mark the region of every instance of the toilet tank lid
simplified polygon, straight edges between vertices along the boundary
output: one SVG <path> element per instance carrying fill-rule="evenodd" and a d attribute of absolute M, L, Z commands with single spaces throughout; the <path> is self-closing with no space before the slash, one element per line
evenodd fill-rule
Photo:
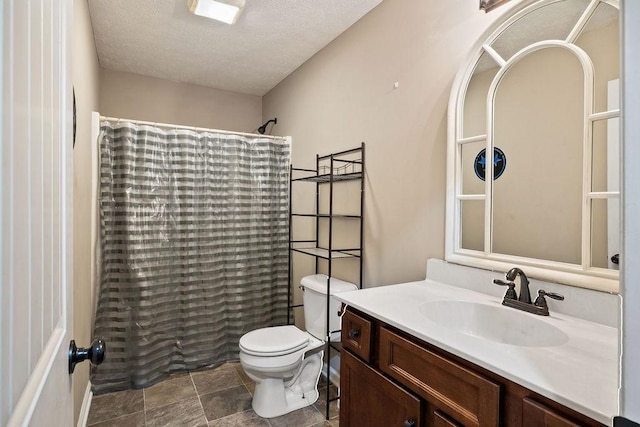
<path fill-rule="evenodd" d="M 327 295 L 327 280 L 328 276 L 323 274 L 316 274 L 303 277 L 301 280 L 301 285 L 314 291 L 323 294 Z M 330 294 L 333 295 L 337 293 L 356 290 L 358 289 L 355 284 L 332 277 L 330 280 Z"/>

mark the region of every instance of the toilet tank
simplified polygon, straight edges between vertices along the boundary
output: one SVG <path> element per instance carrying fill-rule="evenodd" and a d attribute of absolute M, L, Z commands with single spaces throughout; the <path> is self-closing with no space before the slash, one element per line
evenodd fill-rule
<path fill-rule="evenodd" d="M 325 340 L 327 335 L 326 328 L 327 304 L 327 283 L 328 275 L 316 274 L 303 277 L 301 280 L 301 285 L 304 291 L 303 298 L 305 325 L 307 331 L 318 339 Z M 341 327 L 341 319 L 338 314 L 341 304 L 340 302 L 332 297 L 330 300 L 329 314 L 330 320 L 330 331 L 338 331 Z M 336 278 L 330 278 L 330 293 L 333 295 L 341 292 L 352 291 L 358 289 L 356 285 Z M 331 336 L 333 341 L 339 340 L 339 332 Z"/>

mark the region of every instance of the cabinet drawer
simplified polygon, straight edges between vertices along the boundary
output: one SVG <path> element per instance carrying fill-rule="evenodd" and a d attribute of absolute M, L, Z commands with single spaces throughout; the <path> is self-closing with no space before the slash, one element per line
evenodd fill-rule
<path fill-rule="evenodd" d="M 379 369 L 397 380 L 438 408 L 465 426 L 497 426 L 499 422 L 500 386 L 470 370 L 433 352 L 415 344 L 382 326 L 380 333 Z"/>
<path fill-rule="evenodd" d="M 561 414 L 547 407 L 528 398 L 523 398 L 523 410 L 522 414 L 523 418 L 523 427 L 579 427 L 579 425 L 566 418 Z"/>
<path fill-rule="evenodd" d="M 341 341 L 344 348 L 348 349 L 368 363 L 371 357 L 372 329 L 372 322 L 348 310 L 344 314 L 342 321 Z"/>

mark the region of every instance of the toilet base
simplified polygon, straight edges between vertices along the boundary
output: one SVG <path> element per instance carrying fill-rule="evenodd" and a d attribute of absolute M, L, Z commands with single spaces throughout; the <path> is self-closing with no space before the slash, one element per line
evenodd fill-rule
<path fill-rule="evenodd" d="M 321 369 L 323 352 L 321 351 L 304 358 L 300 369 L 293 379 L 287 382 L 277 378 L 265 378 L 260 381 L 256 382 L 252 403 L 252 407 L 256 414 L 264 418 L 273 418 L 313 404 L 318 400 L 319 394 L 317 387 Z"/>
<path fill-rule="evenodd" d="M 275 379 L 267 379 L 256 385 L 252 402 L 252 407 L 256 414 L 264 418 L 272 418 L 277 417 L 313 404 L 318 400 L 319 396 L 318 390 L 314 389 L 303 394 L 295 392 L 289 389 L 285 390 L 283 381 Z"/>

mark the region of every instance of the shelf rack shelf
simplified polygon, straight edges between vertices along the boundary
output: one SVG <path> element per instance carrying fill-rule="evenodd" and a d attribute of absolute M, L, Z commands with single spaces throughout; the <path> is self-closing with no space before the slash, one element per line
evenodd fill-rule
<path fill-rule="evenodd" d="M 313 248 L 292 248 L 292 252 L 293 251 L 310 255 L 318 257 L 324 259 L 330 259 L 353 258 L 360 258 L 362 255 L 353 253 L 361 250 L 359 248 L 355 249 L 343 249 L 339 250 L 335 249 L 331 251 L 324 248 L 315 247 Z"/>
<path fill-rule="evenodd" d="M 362 178 L 362 173 L 359 172 L 339 174 L 325 174 L 307 177 L 297 178 L 292 181 L 304 181 L 320 183 L 326 183 L 331 181 L 336 182 L 357 180 Z"/>
<path fill-rule="evenodd" d="M 316 169 L 305 169 L 290 167 L 290 194 L 293 194 L 293 183 L 310 182 L 315 184 L 315 205 L 316 213 L 293 213 L 293 204 L 290 197 L 289 214 L 289 291 L 288 297 L 289 305 L 288 323 L 292 323 L 292 309 L 303 307 L 302 304 L 293 305 L 293 282 L 292 253 L 299 253 L 315 257 L 315 273 L 319 273 L 319 260 L 325 260 L 327 277 L 332 277 L 332 262 L 351 262 L 343 260 L 357 260 L 358 270 L 358 285 L 361 289 L 363 285 L 363 271 L 364 249 L 363 251 L 365 172 L 365 145 L 363 141 L 359 147 L 322 156 L 316 155 Z M 334 193 L 336 184 L 360 180 L 360 201 L 359 214 L 338 214 L 334 212 Z M 359 245 L 355 248 L 341 248 L 335 247 L 333 235 L 335 221 L 349 221 L 350 226 L 358 227 L 359 239 Z M 329 331 L 330 327 L 329 316 L 326 321 L 327 334 L 325 348 L 327 371 L 326 403 L 336 400 L 340 397 L 330 398 L 330 389 L 329 385 L 330 375 L 329 363 L 331 359 L 332 352 L 340 352 L 340 347 L 336 345 L 336 340 L 331 338 L 340 331 Z M 294 240 L 292 234 L 294 218 L 305 218 L 312 218 L 315 222 L 315 239 L 299 240 Z M 322 186 L 328 186 L 328 208 L 320 210 L 320 190 Z M 320 245 L 320 224 L 322 220 L 327 229 L 327 245 Z M 327 283 L 327 313 L 330 313 L 330 282 L 328 278 Z M 327 403 L 325 417 L 329 419 L 329 405 Z M 303 176 L 294 177 L 294 174 Z"/>

